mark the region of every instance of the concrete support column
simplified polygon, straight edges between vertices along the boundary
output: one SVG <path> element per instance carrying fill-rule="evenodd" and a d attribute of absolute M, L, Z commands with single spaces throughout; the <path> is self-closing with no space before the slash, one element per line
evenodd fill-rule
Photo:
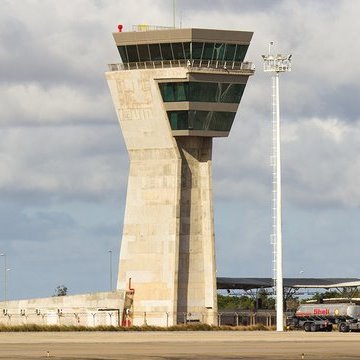
<path fill-rule="evenodd" d="M 216 324 L 217 303 L 216 298 L 216 284 L 213 215 L 212 190 L 212 138 L 202 137 L 177 137 L 177 142 L 182 161 L 181 174 L 180 217 L 179 256 L 178 285 L 178 313 L 184 312 L 191 313 L 194 320 L 198 319 L 210 324 Z"/>

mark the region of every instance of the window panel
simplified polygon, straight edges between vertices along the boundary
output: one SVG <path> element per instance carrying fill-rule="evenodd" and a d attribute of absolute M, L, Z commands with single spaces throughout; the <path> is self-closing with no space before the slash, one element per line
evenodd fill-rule
<path fill-rule="evenodd" d="M 214 49 L 214 43 L 205 43 L 204 48 L 203 54 L 202 57 L 203 60 L 212 60 Z"/>
<path fill-rule="evenodd" d="M 210 83 L 194 82 L 190 82 L 189 99 L 189 101 L 202 102 L 216 102 L 217 83 Z"/>
<path fill-rule="evenodd" d="M 189 96 L 188 93 L 189 83 L 187 82 L 182 82 L 178 83 L 172 82 L 174 83 L 160 83 L 159 85 L 160 89 L 163 99 L 164 102 L 171 102 L 188 101 Z"/>
<path fill-rule="evenodd" d="M 171 126 L 172 130 L 187 130 L 188 128 L 188 112 L 186 111 L 169 111 L 168 114 L 169 121 Z"/>
<path fill-rule="evenodd" d="M 128 53 L 128 58 L 129 62 L 139 62 L 138 52 L 137 51 L 137 47 L 134 45 L 128 45 L 127 47 L 126 45 L 127 55 Z"/>
<path fill-rule="evenodd" d="M 184 51 L 182 43 L 171 43 L 174 57 L 175 60 L 180 60 L 185 58 L 184 55 Z"/>
<path fill-rule="evenodd" d="M 237 45 L 235 57 L 235 61 L 238 61 L 243 62 L 244 59 L 248 48 L 248 45 Z"/>
<path fill-rule="evenodd" d="M 175 100 L 174 87 L 173 83 L 165 83 L 161 84 L 158 85 L 160 85 L 160 89 L 163 99 L 164 102 L 172 102 Z"/>
<path fill-rule="evenodd" d="M 233 122 L 235 117 L 236 113 L 226 112 L 213 112 L 210 125 L 209 126 L 209 130 L 218 131 L 230 131 Z"/>
<path fill-rule="evenodd" d="M 203 102 L 226 103 L 239 103 L 242 97 L 245 88 L 245 84 L 219 83 L 195 82 L 172 82 L 170 83 L 160 83 L 159 85 L 162 96 L 164 102 L 177 102 L 182 101 Z"/>
<path fill-rule="evenodd" d="M 214 51 L 214 55 L 213 59 L 216 60 L 223 60 L 225 47 L 225 44 L 220 43 L 216 43 L 215 46 Z"/>
<path fill-rule="evenodd" d="M 128 59 L 125 48 L 125 46 L 119 46 L 117 47 L 121 58 L 123 62 L 123 63 L 127 63 L 129 62 Z"/>
<path fill-rule="evenodd" d="M 220 94 L 219 98 L 219 102 L 226 103 L 238 103 L 240 102 L 245 88 L 245 84 L 228 84 L 222 83 L 221 86 Z"/>
<path fill-rule="evenodd" d="M 192 116 L 193 120 L 193 129 L 196 130 L 204 130 L 204 119 L 206 115 L 209 112 L 199 111 L 189 111 L 190 114 L 188 115 Z"/>
<path fill-rule="evenodd" d="M 171 43 L 143 45 L 135 45 L 119 46 L 118 49 L 123 62 L 129 62 L 170 60 L 181 60 L 185 59 L 225 61 L 238 61 L 242 62 L 244 59 L 249 45 L 241 45 L 217 43 L 207 43 L 197 42 L 191 43 L 187 42 L 185 43 Z"/>
<path fill-rule="evenodd" d="M 234 59 L 235 54 L 236 46 L 235 44 L 226 44 L 225 51 L 224 60 L 227 61 L 233 61 Z"/>
<path fill-rule="evenodd" d="M 187 43 L 183 43 L 184 51 L 185 55 L 185 59 L 191 59 L 190 50 L 190 44 L 188 41 Z"/>
<path fill-rule="evenodd" d="M 162 60 L 160 49 L 160 45 L 158 44 L 151 44 L 149 45 L 151 60 L 153 61 L 157 61 Z"/>
<path fill-rule="evenodd" d="M 167 111 L 169 120 L 172 130 L 191 130 L 214 131 L 230 131 L 236 113 L 230 112 L 202 111 Z"/>
<path fill-rule="evenodd" d="M 138 45 L 138 50 L 140 61 L 149 61 L 150 59 L 149 49 L 147 44 L 143 45 Z"/>
<path fill-rule="evenodd" d="M 184 83 L 173 83 L 176 84 L 175 89 L 175 101 L 187 101 L 189 97 L 189 83 L 188 82 Z"/>
<path fill-rule="evenodd" d="M 161 52 L 162 54 L 163 60 L 173 60 L 173 56 L 171 46 L 169 43 L 160 44 L 161 48 Z"/>
<path fill-rule="evenodd" d="M 202 55 L 202 52 L 204 43 L 199 43 L 196 42 L 192 43 L 192 59 L 200 59 Z"/>

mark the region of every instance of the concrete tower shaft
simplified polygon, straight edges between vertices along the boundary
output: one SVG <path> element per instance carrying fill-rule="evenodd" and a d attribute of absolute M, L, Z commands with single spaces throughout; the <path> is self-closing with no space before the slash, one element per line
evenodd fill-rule
<path fill-rule="evenodd" d="M 113 34 L 124 63 L 110 65 L 110 70 L 106 75 L 130 159 L 130 166 L 117 289 L 127 289 L 130 278 L 134 290 L 132 306 L 125 315 L 136 325 L 143 324 L 169 325 L 189 321 L 197 321 L 216 324 L 216 281 L 212 192 L 212 138 L 228 135 L 248 77 L 253 73 L 252 64 L 242 62 L 253 33 L 241 32 L 193 29 L 169 30 L 123 33 Z"/>

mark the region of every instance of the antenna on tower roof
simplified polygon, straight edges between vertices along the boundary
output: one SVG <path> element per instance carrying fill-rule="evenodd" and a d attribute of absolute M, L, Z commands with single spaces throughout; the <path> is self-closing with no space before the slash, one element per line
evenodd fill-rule
<path fill-rule="evenodd" d="M 173 28 L 177 27 L 176 26 L 176 0 L 173 0 Z"/>

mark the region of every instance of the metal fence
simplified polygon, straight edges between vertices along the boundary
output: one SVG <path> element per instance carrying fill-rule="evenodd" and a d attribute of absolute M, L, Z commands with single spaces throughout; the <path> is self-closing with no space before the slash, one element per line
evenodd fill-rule
<path fill-rule="evenodd" d="M 176 28 L 174 27 L 170 27 L 153 25 L 141 24 L 137 25 L 133 25 L 132 27 L 132 31 L 139 32 L 149 31 L 162 30 L 171 30 Z"/>
<path fill-rule="evenodd" d="M 124 63 L 108 64 L 109 71 L 131 70 L 138 69 L 146 69 L 169 68 L 186 67 L 192 70 L 202 70 L 215 71 L 229 71 L 233 72 L 251 74 L 255 72 L 255 67 L 253 63 L 249 62 L 224 61 L 202 60 L 160 60 L 158 61 L 148 61 L 140 62 Z"/>
<path fill-rule="evenodd" d="M 176 324 L 195 324 L 208 323 L 211 317 L 217 325 L 221 326 L 225 325 L 230 326 L 250 326 L 262 324 L 269 327 L 276 324 L 276 315 L 275 311 L 269 310 L 260 310 L 255 312 L 253 311 L 244 310 L 242 311 L 224 311 L 210 314 L 205 312 L 191 313 L 182 312 L 173 314 L 168 312 L 135 312 L 131 314 L 132 322 L 142 325 L 153 325 L 161 323 L 164 326 L 169 326 L 171 323 L 171 319 L 176 319 Z"/>
<path fill-rule="evenodd" d="M 120 326 L 120 316 L 119 311 L 98 311 L 94 310 L 94 311 L 74 313 L 75 312 L 66 312 L 50 311 L 42 313 L 41 312 L 35 313 L 33 312 L 25 313 L 12 312 L 14 313 L 1 314 L 0 319 L 0 325 L 12 326 L 32 324 L 41 325 L 53 325 L 76 326 L 85 326 L 89 327 L 102 326 Z"/>
<path fill-rule="evenodd" d="M 184 312 L 180 313 L 160 312 L 135 312 L 128 315 L 122 314 L 120 310 L 105 311 L 97 310 L 82 312 L 75 312 L 57 311 L 37 312 L 10 312 L 6 314 L 0 314 L 0 325 L 5 325 L 9 326 L 33 324 L 42 325 L 88 326 L 86 327 L 107 326 L 112 326 L 151 325 L 168 327 L 174 323 L 181 324 L 191 324 L 214 323 L 220 326 L 248 326 L 261 324 L 267 326 L 272 326 L 276 324 L 276 320 L 275 311 L 268 310 L 250 311 L 245 310 L 241 311 L 224 311 L 216 313 L 188 313 Z"/>

